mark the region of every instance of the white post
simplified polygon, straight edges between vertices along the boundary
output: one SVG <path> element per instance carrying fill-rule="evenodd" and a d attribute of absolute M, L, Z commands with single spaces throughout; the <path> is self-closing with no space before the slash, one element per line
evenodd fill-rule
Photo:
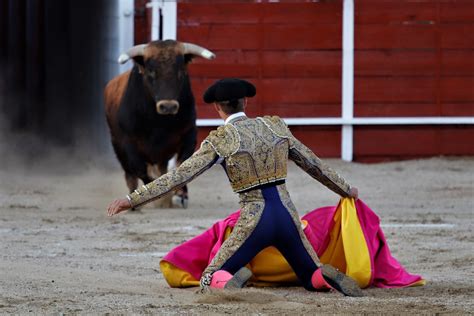
<path fill-rule="evenodd" d="M 177 32 L 177 1 L 153 0 L 146 4 L 147 8 L 151 8 L 152 12 L 151 39 L 152 40 L 162 40 L 171 39 L 175 40 Z M 162 23 L 163 25 L 162 34 L 160 34 L 160 9 L 163 19 Z"/>
<path fill-rule="evenodd" d="M 343 45 L 342 49 L 343 53 L 342 74 L 342 116 L 343 120 L 352 120 L 354 109 L 354 0 L 344 0 L 343 5 Z M 342 127 L 341 158 L 346 161 L 353 161 L 353 128 L 352 124 L 344 124 Z"/>
<path fill-rule="evenodd" d="M 177 1 L 164 1 L 162 8 L 163 26 L 163 30 L 162 39 L 165 40 L 169 39 L 176 40 L 177 34 Z"/>
<path fill-rule="evenodd" d="M 134 0 L 120 0 L 118 3 L 118 51 L 114 55 L 113 60 L 115 61 L 118 56 L 122 53 L 126 51 L 134 45 Z M 123 65 L 116 64 L 118 69 L 117 73 L 124 72 L 132 67 L 133 63 L 127 63 Z"/>
<path fill-rule="evenodd" d="M 145 5 L 147 8 L 151 8 L 152 12 L 152 18 L 151 16 L 152 21 L 151 26 L 151 41 L 159 40 L 160 38 L 160 28 L 159 30 L 160 24 L 160 8 L 161 4 L 160 4 L 159 0 L 153 0 Z"/>

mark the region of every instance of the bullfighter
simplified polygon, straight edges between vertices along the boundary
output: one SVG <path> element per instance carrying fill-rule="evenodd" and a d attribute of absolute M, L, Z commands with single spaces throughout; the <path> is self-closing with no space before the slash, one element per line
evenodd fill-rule
<path fill-rule="evenodd" d="M 358 199 L 358 190 L 350 185 L 332 169 L 326 165 L 308 148 L 294 137 L 282 119 L 276 116 L 250 118 L 245 115 L 244 110 L 249 98 L 256 95 L 256 88 L 249 82 L 240 79 L 228 78 L 216 82 L 208 88 L 203 97 L 206 103 L 214 105 L 215 110 L 226 123 L 209 134 L 195 153 L 178 167 L 150 183 L 139 188 L 124 198 L 115 200 L 108 206 L 108 215 L 111 216 L 159 198 L 191 181 L 215 164 L 221 164 L 229 179 L 233 191 L 238 194 L 241 211 L 238 221 L 234 229 L 203 273 L 200 282 L 203 291 L 213 287 L 243 287 L 252 273 L 244 266 L 262 250 L 270 245 L 276 247 L 286 259 L 303 285 L 305 289 L 312 291 L 332 288 L 347 296 L 362 296 L 362 291 L 353 279 L 329 265 L 323 265 L 308 241 L 301 227 L 299 216 L 285 185 L 288 158 L 293 161 L 308 174 L 339 195 Z"/>

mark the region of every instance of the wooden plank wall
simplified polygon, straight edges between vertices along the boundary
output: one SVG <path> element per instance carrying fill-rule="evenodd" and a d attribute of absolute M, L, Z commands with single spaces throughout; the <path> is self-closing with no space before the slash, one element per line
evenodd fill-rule
<path fill-rule="evenodd" d="M 474 116 L 474 1 L 447 1 L 423 0 L 419 1 L 397 0 L 374 1 L 368 0 L 357 0 L 355 8 L 355 115 L 363 117 L 398 116 Z M 436 155 L 474 155 L 474 146 L 471 139 L 474 134 L 473 127 L 433 126 L 372 126 L 355 128 L 354 156 L 356 160 L 372 161 L 390 158 L 394 159 Z"/>
<path fill-rule="evenodd" d="M 151 10 L 146 8 L 146 4 L 150 1 L 148 0 L 134 0 L 135 11 L 134 14 L 134 42 L 136 45 L 146 43 L 150 41 L 151 37 Z"/>
<path fill-rule="evenodd" d="M 356 8 L 355 49 L 355 99 L 357 116 L 454 116 L 473 115 L 474 90 L 472 78 L 474 71 L 474 1 L 464 1 L 437 2 L 433 1 L 416 2 L 402 1 L 388 1 L 378 2 L 363 0 L 357 2 Z"/>
<path fill-rule="evenodd" d="M 341 115 L 342 0 L 311 3 L 304 1 L 282 1 L 278 3 L 243 1 L 201 1 L 179 1 L 178 6 L 178 39 L 202 45 L 215 52 L 218 57 L 212 61 L 197 59 L 190 67 L 193 88 L 197 101 L 199 118 L 216 118 L 213 108 L 202 103 L 201 97 L 206 87 L 216 80 L 225 77 L 241 77 L 251 81 L 257 85 L 257 96 L 252 100 L 247 112 L 251 115 L 275 114 L 287 117 L 328 117 Z M 383 0 L 355 0 L 355 115 L 362 117 L 394 116 L 474 116 L 474 2 L 469 0 Z M 355 128 L 354 141 L 355 159 L 361 161 L 374 161 L 436 155 L 474 155 L 474 147 L 471 140 L 474 130 L 469 126 L 359 126 Z M 340 127 L 304 127 L 291 127 L 315 152 L 322 156 L 340 157 Z M 200 138 L 208 132 L 209 128 L 202 128 Z"/>
<path fill-rule="evenodd" d="M 190 67 L 193 90 L 196 95 L 199 118 L 217 118 L 213 107 L 203 104 L 202 95 L 206 88 L 215 81 L 224 77 L 237 77 L 249 80 L 257 86 L 257 96 L 251 100 L 247 111 L 250 116 L 273 114 L 288 117 L 341 116 L 341 79 L 342 1 L 334 1 L 323 3 L 290 2 L 270 3 L 239 3 L 227 1 L 218 2 L 212 1 L 178 2 L 178 39 L 202 45 L 216 53 L 217 57 L 214 61 L 196 60 Z M 305 139 L 321 156 L 340 156 L 340 127 L 294 127 L 294 133 Z M 201 137 L 209 130 L 203 128 Z"/>

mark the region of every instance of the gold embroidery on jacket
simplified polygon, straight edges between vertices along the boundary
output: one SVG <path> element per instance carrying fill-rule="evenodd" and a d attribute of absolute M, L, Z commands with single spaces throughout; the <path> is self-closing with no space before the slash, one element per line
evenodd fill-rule
<path fill-rule="evenodd" d="M 289 148 L 288 140 L 280 137 L 272 132 L 263 120 L 259 119 L 243 119 L 231 124 L 227 124 L 221 128 L 221 131 L 210 135 L 207 140 L 220 156 L 225 157 L 225 167 L 232 187 L 235 192 L 241 192 L 263 184 L 269 183 L 285 179 L 287 174 L 287 164 Z M 227 137 L 220 136 L 218 135 L 226 135 Z"/>
<path fill-rule="evenodd" d="M 228 124 L 224 126 L 217 127 L 217 130 L 211 131 L 207 138 L 203 141 L 207 144 L 208 142 L 220 157 L 226 158 L 238 151 L 240 144 L 240 136 L 237 130 Z"/>
<path fill-rule="evenodd" d="M 159 198 L 173 190 L 177 189 L 193 179 L 211 167 L 216 161 L 218 157 L 215 151 L 208 143 L 204 141 L 201 146 L 201 148 L 185 161 L 177 168 L 165 174 L 153 181 L 145 185 L 128 195 L 129 196 L 132 207 L 137 207 L 153 200 Z"/>
<path fill-rule="evenodd" d="M 253 232 L 260 219 L 265 205 L 263 197 L 260 190 L 253 190 L 239 195 L 241 208 L 240 214 L 239 218 L 228 239 L 226 239 L 219 249 L 215 256 L 202 274 L 202 278 L 206 278 L 213 273 L 221 268 L 225 263 L 242 245 Z"/>
<path fill-rule="evenodd" d="M 293 146 L 290 150 L 289 158 L 294 161 L 297 165 L 307 173 L 327 187 L 336 193 L 347 198 L 349 196 L 350 186 L 340 175 L 331 168 L 322 162 L 313 152 L 296 139 L 292 142 Z"/>
<path fill-rule="evenodd" d="M 333 191 L 338 194 L 345 197 L 349 196 L 350 186 L 338 173 L 324 163 L 308 148 L 292 135 L 285 123 L 277 116 L 265 116 L 264 118 L 260 118 L 271 131 L 276 135 L 280 137 L 288 138 L 290 147 L 289 158 L 294 161 L 297 165 L 314 178 Z"/>
<path fill-rule="evenodd" d="M 257 117 L 257 119 L 264 123 L 271 132 L 277 136 L 281 138 L 288 138 L 292 135 L 291 134 L 288 128 L 285 123 L 280 117 L 276 116 L 264 116 L 263 118 L 261 117 Z"/>

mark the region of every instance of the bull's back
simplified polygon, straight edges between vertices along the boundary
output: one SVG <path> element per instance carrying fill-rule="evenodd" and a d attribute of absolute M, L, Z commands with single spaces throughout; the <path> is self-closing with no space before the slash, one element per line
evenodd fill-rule
<path fill-rule="evenodd" d="M 106 118 L 112 133 L 114 132 L 114 129 L 118 127 L 118 123 L 117 118 L 118 112 L 121 102 L 123 96 L 127 86 L 131 71 L 128 71 L 124 73 L 117 76 L 108 82 L 105 88 L 104 92 L 105 110 Z"/>

